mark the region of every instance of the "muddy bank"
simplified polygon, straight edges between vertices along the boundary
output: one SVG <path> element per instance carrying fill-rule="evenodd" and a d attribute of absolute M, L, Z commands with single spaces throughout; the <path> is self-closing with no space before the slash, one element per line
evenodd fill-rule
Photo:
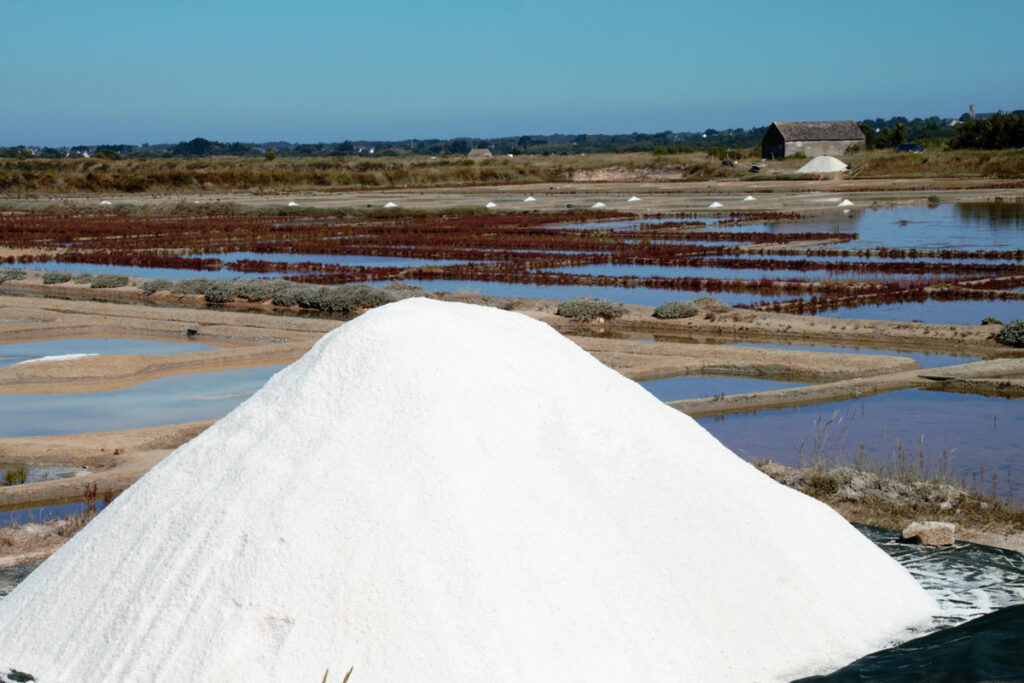
<path fill-rule="evenodd" d="M 647 342 L 568 336 L 573 341 L 603 362 L 629 378 L 640 381 L 685 375 L 737 375 L 745 377 L 814 382 L 821 382 L 917 370 L 921 369 L 918 363 L 910 358 L 895 356 L 849 354 L 688 343 Z"/>
<path fill-rule="evenodd" d="M 970 388 L 996 386 L 1001 387 L 1003 396 L 1016 398 L 1024 395 L 1020 381 L 1000 379 L 1024 372 L 1024 358 L 981 361 L 948 367 L 896 372 L 836 381 L 824 384 L 744 394 L 675 401 L 668 404 L 693 417 L 700 417 L 808 405 L 842 400 L 910 388 L 929 388 L 941 390 L 954 390 L 950 387 L 959 387 L 966 393 L 990 393 L 969 391 Z"/>
<path fill-rule="evenodd" d="M 916 480 L 910 477 L 892 476 L 845 467 L 812 466 L 805 468 L 793 468 L 768 461 L 754 463 L 762 471 L 781 483 L 823 501 L 852 522 L 900 531 L 914 521 L 939 521 L 955 523 L 957 540 L 974 542 L 1024 553 L 1024 508 L 1014 507 L 1002 500 L 970 491 L 951 483 L 929 480 Z"/>

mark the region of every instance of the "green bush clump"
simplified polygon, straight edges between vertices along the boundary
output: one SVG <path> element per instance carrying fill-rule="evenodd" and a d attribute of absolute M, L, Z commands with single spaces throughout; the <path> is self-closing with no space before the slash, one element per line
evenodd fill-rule
<path fill-rule="evenodd" d="M 234 281 L 234 294 L 238 297 L 250 302 L 259 302 L 271 300 L 276 296 L 278 292 L 285 290 L 289 285 L 286 281 L 275 279 L 242 279 Z"/>
<path fill-rule="evenodd" d="M 398 300 L 415 297 L 429 297 L 430 293 L 423 287 L 397 280 L 387 282 L 382 289 L 389 294 L 393 300 Z"/>
<path fill-rule="evenodd" d="M 148 294 L 152 294 L 159 291 L 166 291 L 171 290 L 175 283 L 168 279 L 153 279 L 145 282 L 141 288 L 144 293 Z"/>
<path fill-rule="evenodd" d="M 673 319 L 693 317 L 699 313 L 700 309 L 691 301 L 670 301 L 662 304 L 654 310 L 653 316 L 660 319 Z"/>
<path fill-rule="evenodd" d="M 22 466 L 6 470 L 3 474 L 1 485 L 8 486 L 24 484 L 27 480 L 28 474 L 26 468 Z"/>
<path fill-rule="evenodd" d="M 619 317 L 625 314 L 626 310 L 624 304 L 590 297 L 581 297 L 561 302 L 556 311 L 557 315 L 581 321 L 587 322 L 602 318 L 607 320 Z"/>
<path fill-rule="evenodd" d="M 314 304 L 317 309 L 330 312 L 348 313 L 361 308 L 371 308 L 392 302 L 392 298 L 382 290 L 365 284 L 347 284 L 336 287 L 322 287 L 315 295 Z"/>
<path fill-rule="evenodd" d="M 78 284 L 88 284 L 92 282 L 94 278 L 93 274 L 87 273 L 82 273 L 75 277 L 74 282 Z"/>
<path fill-rule="evenodd" d="M 285 287 L 274 294 L 272 301 L 275 305 L 282 306 L 299 306 L 305 308 L 315 308 L 314 304 L 319 287 L 314 286 L 288 282 Z"/>
<path fill-rule="evenodd" d="M 44 273 L 43 278 L 43 284 L 49 285 L 50 284 L 56 284 L 68 282 L 73 279 L 73 274 L 65 271 L 53 271 Z"/>
<path fill-rule="evenodd" d="M 113 288 L 122 287 L 128 285 L 129 279 L 127 276 L 111 274 L 102 274 L 96 276 L 91 283 L 91 288 Z"/>
<path fill-rule="evenodd" d="M 176 294 L 189 295 L 203 295 L 208 287 L 212 285 L 215 281 L 207 278 L 196 278 L 178 281 L 173 287 L 171 291 Z"/>
<path fill-rule="evenodd" d="M 730 306 L 721 300 L 711 296 L 703 295 L 697 297 L 692 300 L 692 303 L 702 310 L 710 312 L 721 312 L 729 310 Z"/>
<path fill-rule="evenodd" d="M 7 268 L 3 269 L 0 269 L 0 283 L 10 280 L 24 280 L 26 276 L 26 270 L 14 268 Z"/>
<path fill-rule="evenodd" d="M 212 303 L 228 303 L 235 299 L 236 284 L 234 281 L 222 280 L 213 282 L 206 287 L 203 293 L 206 301 Z"/>
<path fill-rule="evenodd" d="M 998 343 L 1016 348 L 1020 348 L 1024 347 L 1024 320 L 1014 320 L 1004 326 L 1001 331 L 997 334 L 996 339 Z"/>
<path fill-rule="evenodd" d="M 982 325 L 1003 325 L 1002 321 L 996 318 L 991 316 L 986 316 L 988 317 L 983 318 L 981 322 Z"/>

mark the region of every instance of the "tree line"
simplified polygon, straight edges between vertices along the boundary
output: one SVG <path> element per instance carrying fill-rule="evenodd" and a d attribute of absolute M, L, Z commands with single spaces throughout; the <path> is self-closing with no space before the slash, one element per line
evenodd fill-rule
<path fill-rule="evenodd" d="M 464 156 L 473 148 L 488 148 L 494 155 L 519 154 L 557 155 L 644 152 L 663 154 L 741 149 L 759 146 L 767 126 L 744 129 L 707 129 L 703 131 L 612 134 L 559 134 L 490 138 L 422 139 L 296 143 L 281 141 L 257 143 L 216 141 L 198 137 L 188 141 L 150 145 L 104 145 L 63 148 L 14 146 L 0 149 L 0 157 L 31 157 L 54 158 L 86 155 L 103 159 L 229 156 L 274 158 L 278 157 L 355 156 L 390 157 L 414 154 L 433 156 Z M 1006 114 L 1000 113 L 984 119 L 972 120 L 965 113 L 957 126 L 937 116 L 911 119 L 902 116 L 864 120 L 857 123 L 865 135 L 867 149 L 887 149 L 907 141 L 948 140 L 951 148 L 998 149 L 1024 146 L 1024 110 Z"/>

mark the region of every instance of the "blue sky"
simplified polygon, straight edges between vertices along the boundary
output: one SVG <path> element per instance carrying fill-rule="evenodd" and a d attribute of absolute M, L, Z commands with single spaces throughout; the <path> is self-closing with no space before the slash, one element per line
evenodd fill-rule
<path fill-rule="evenodd" d="M 540 133 L 655 132 L 766 125 L 769 121 L 962 114 L 972 102 L 982 111 L 1024 109 L 1024 1 L 992 0 L 977 3 L 905 0 L 850 3 L 736 0 L 713 3 L 657 0 L 571 2 L 526 0 L 359 3 L 313 0 L 152 3 L 136 0 L 1 0 L 0 5 L 0 145 L 26 144 L 49 145 L 174 142 L 199 136 L 219 140 L 303 142 L 469 136 L 487 137 Z"/>

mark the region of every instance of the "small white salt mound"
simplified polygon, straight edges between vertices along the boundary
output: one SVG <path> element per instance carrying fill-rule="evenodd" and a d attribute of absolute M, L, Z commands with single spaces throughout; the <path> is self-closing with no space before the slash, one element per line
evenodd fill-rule
<path fill-rule="evenodd" d="M 530 202 L 534 202 L 537 200 L 532 196 L 528 196 L 522 201 L 525 203 Z"/>
<path fill-rule="evenodd" d="M 299 204 L 293 201 L 289 201 L 287 205 L 289 207 L 297 207 L 300 205 Z"/>
<path fill-rule="evenodd" d="M 847 199 L 844 199 L 836 206 L 843 207 L 853 206 L 854 204 L 853 202 Z"/>
<path fill-rule="evenodd" d="M 100 355 L 95 353 L 81 353 L 79 354 L 68 354 L 48 356 L 26 360 L 13 364 L 16 365 L 20 365 L 43 362 L 51 362 L 71 360 L 91 356 Z"/>
<path fill-rule="evenodd" d="M 108 200 L 102 200 L 99 204 L 102 206 L 110 206 L 114 203 Z"/>
<path fill-rule="evenodd" d="M 485 206 L 485 208 L 492 209 L 497 207 L 497 204 L 491 201 L 492 202 L 488 202 Z"/>
<path fill-rule="evenodd" d="M 756 199 L 755 197 L 751 195 L 746 195 L 748 196 L 744 197 L 742 201 L 755 201 Z"/>
<path fill-rule="evenodd" d="M 628 202 L 634 202 L 641 201 L 641 199 L 635 195 L 630 197 L 627 201 Z"/>
<path fill-rule="evenodd" d="M 594 203 L 591 207 L 591 209 L 599 209 L 606 208 L 606 207 L 605 203 L 599 201 Z"/>
<path fill-rule="evenodd" d="M 387 203 L 383 205 L 383 208 L 397 208 L 398 205 L 392 201 L 388 201 Z"/>
<path fill-rule="evenodd" d="M 709 204 L 708 208 L 720 208 L 724 205 L 718 201 L 714 201 L 710 204 Z"/>
<path fill-rule="evenodd" d="M 371 311 L 330 333 L 233 412 L 158 464 L 0 602 L 0 671 L 12 666 L 42 681 L 315 681 L 353 668 L 353 681 L 786 681 L 810 670 L 840 665 L 876 649 L 938 609 L 906 571 L 825 505 L 770 480 L 726 449 L 692 419 L 664 404 L 545 325 L 520 314 L 461 304 L 409 299 Z"/>
<path fill-rule="evenodd" d="M 832 156 L 823 155 L 816 157 L 809 161 L 796 171 L 796 173 L 803 174 L 828 173 L 836 173 L 846 171 L 848 167 L 846 163 Z"/>

